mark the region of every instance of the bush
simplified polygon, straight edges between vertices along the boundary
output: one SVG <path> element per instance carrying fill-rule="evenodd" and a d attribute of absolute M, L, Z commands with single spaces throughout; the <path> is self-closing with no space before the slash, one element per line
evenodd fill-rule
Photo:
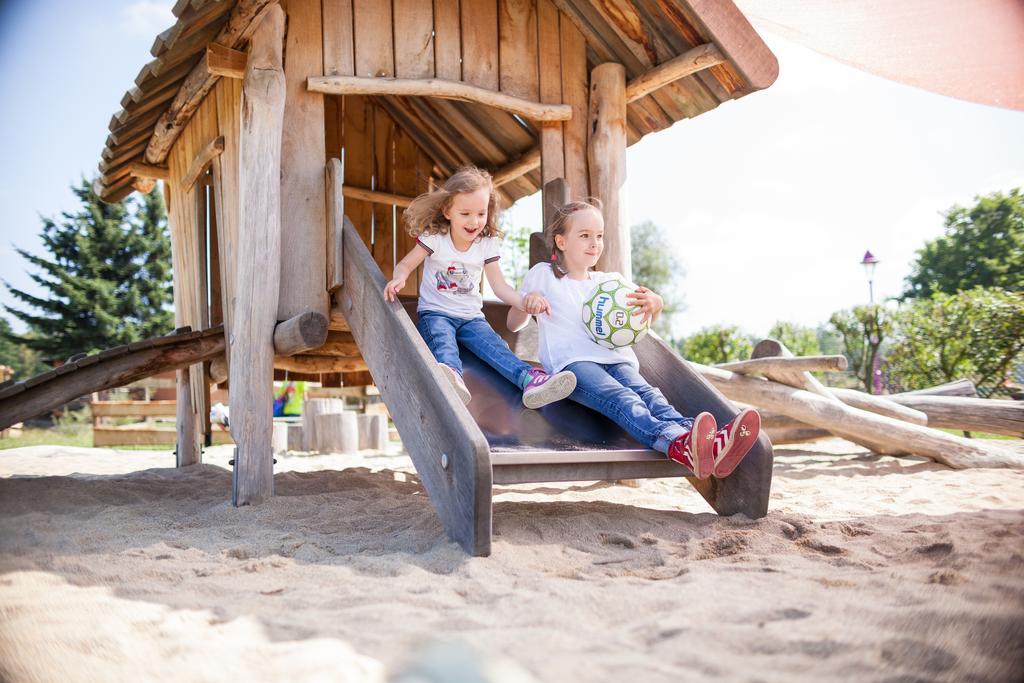
<path fill-rule="evenodd" d="M 680 345 L 680 353 L 690 361 L 708 365 L 733 361 L 748 359 L 753 349 L 753 344 L 749 336 L 745 335 L 735 326 L 711 326 L 703 329 L 691 336 L 684 339 Z"/>
<path fill-rule="evenodd" d="M 974 381 L 981 395 L 986 396 L 1002 385 L 1009 371 L 1024 360 L 1024 293 L 1011 292 L 998 288 L 978 288 L 952 295 L 939 293 L 930 298 L 913 300 L 903 307 L 898 314 L 895 341 L 886 356 L 886 370 L 893 390 L 915 390 L 965 377 Z"/>

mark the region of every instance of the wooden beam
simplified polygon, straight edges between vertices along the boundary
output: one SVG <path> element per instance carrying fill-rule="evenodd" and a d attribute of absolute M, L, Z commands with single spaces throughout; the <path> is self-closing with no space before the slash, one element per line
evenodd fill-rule
<path fill-rule="evenodd" d="M 748 360 L 718 364 L 714 367 L 743 374 L 761 374 L 772 370 L 803 371 L 841 372 L 846 369 L 848 364 L 846 357 L 842 355 L 827 355 L 825 356 L 812 356 L 790 357 L 780 356 L 764 357 Z"/>
<path fill-rule="evenodd" d="M 247 55 L 244 51 L 237 50 L 215 43 L 207 44 L 205 56 L 207 70 L 208 74 L 238 79 L 243 79 L 245 74 Z"/>
<path fill-rule="evenodd" d="M 493 172 L 492 177 L 493 183 L 495 187 L 499 187 L 528 173 L 540 167 L 541 163 L 541 151 L 539 147 L 525 152 L 520 158 Z"/>
<path fill-rule="evenodd" d="M 604 220 L 605 248 L 597 267 L 603 271 L 620 273 L 629 281 L 632 274 L 630 232 L 625 199 L 626 161 L 626 122 L 625 69 L 621 64 L 610 62 L 595 67 L 591 74 L 589 113 L 588 167 L 591 192 L 601 201 Z"/>
<path fill-rule="evenodd" d="M 742 13 L 733 2 L 723 2 L 719 0 L 687 0 L 690 7 L 720 50 L 749 86 L 749 90 L 758 90 L 766 88 L 772 84 L 778 76 L 778 63 L 776 58 Z"/>
<path fill-rule="evenodd" d="M 182 467 L 201 463 L 201 446 L 199 442 L 196 417 L 193 410 L 190 377 L 190 371 L 187 367 L 176 370 L 176 442 L 175 457 L 176 467 Z"/>
<path fill-rule="evenodd" d="M 562 104 L 546 104 L 517 97 L 460 82 L 441 79 L 370 78 L 350 76 L 324 76 L 308 78 L 308 87 L 310 91 L 340 95 L 354 94 L 369 95 L 425 96 L 472 102 L 487 105 L 530 119 L 540 121 L 565 121 L 572 118 L 572 107 Z"/>
<path fill-rule="evenodd" d="M 143 194 L 147 194 L 155 188 L 157 180 L 150 178 L 139 178 L 135 177 L 132 183 L 133 189 Z"/>
<path fill-rule="evenodd" d="M 224 136 L 219 136 L 206 144 L 197 154 L 180 180 L 179 185 L 182 191 L 187 192 L 192 188 L 206 168 L 213 160 L 223 152 L 225 140 Z"/>
<path fill-rule="evenodd" d="M 345 185 L 342 188 L 342 193 L 344 197 L 372 202 L 375 203 L 399 206 L 404 208 L 409 206 L 414 198 L 385 192 L 369 190 Z"/>
<path fill-rule="evenodd" d="M 906 394 L 897 394 L 886 397 L 904 408 L 919 410 L 927 415 L 928 425 L 932 427 L 993 433 L 1016 437 L 1024 437 L 1024 402 L 1001 399 L 988 399 L 957 396 Z M 850 393 L 862 393 L 854 390 L 835 390 L 838 397 L 845 401 Z"/>
<path fill-rule="evenodd" d="M 342 235 L 344 219 L 343 168 L 339 158 L 330 158 L 326 166 L 327 238 L 327 273 L 326 288 L 328 292 L 333 293 L 343 285 L 343 239 Z"/>
<path fill-rule="evenodd" d="M 207 72 L 205 60 L 200 60 L 183 82 L 170 106 L 157 122 L 145 151 L 145 160 L 152 164 L 162 164 L 174 143 L 180 135 L 196 109 L 220 77 Z M 277 4 L 277 0 L 238 0 L 227 22 L 212 42 L 235 49 L 245 42 L 252 33 L 262 12 L 269 6 Z"/>
<path fill-rule="evenodd" d="M 273 337 L 274 351 L 276 356 L 293 356 L 322 346 L 327 339 L 329 319 L 319 312 L 307 311 L 288 320 L 279 323 L 275 326 Z"/>
<path fill-rule="evenodd" d="M 303 354 L 299 355 L 275 357 L 273 366 L 277 369 L 310 374 L 318 374 L 344 372 L 359 372 L 368 370 L 365 360 L 360 357 L 348 357 Z"/>
<path fill-rule="evenodd" d="M 137 178 L 147 178 L 157 180 L 170 180 L 169 168 L 165 166 L 159 166 L 138 162 L 134 162 L 129 165 L 130 174 Z"/>
<path fill-rule="evenodd" d="M 651 69 L 640 76 L 630 81 L 626 88 L 626 96 L 627 102 L 631 103 L 653 92 L 670 83 L 698 72 L 725 62 L 725 58 L 715 45 L 709 43 L 698 46 Z"/>
<path fill-rule="evenodd" d="M 240 127 L 239 202 L 239 235 L 235 311 L 232 324 L 229 377 L 231 389 L 231 433 L 237 444 L 233 474 L 232 501 L 235 506 L 257 504 L 273 494 L 272 442 L 272 383 L 274 358 L 273 339 L 278 303 L 281 260 L 281 156 L 286 85 L 282 62 L 285 19 L 283 10 L 275 4 L 267 12 L 253 36 L 243 89 L 245 98 Z"/>

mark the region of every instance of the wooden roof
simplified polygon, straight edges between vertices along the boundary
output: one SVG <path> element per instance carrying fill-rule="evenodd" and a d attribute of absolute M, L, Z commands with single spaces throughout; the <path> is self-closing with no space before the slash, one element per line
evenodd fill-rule
<path fill-rule="evenodd" d="M 586 42 L 587 70 L 608 61 L 624 64 L 628 82 L 701 44 L 713 43 L 728 61 L 669 84 L 629 104 L 627 112 L 627 144 L 631 144 L 682 119 L 701 115 L 723 102 L 769 86 L 777 77 L 778 62 L 730 0 L 554 0 L 557 7 L 579 30 Z M 132 88 L 121 99 L 121 108 L 111 119 L 96 189 L 105 201 L 119 201 L 132 191 L 132 163 L 163 163 L 163 159 L 146 159 L 146 150 L 155 129 L 188 77 L 204 74 L 205 47 L 211 42 L 229 42 L 228 47 L 240 48 L 248 36 L 237 28 L 233 11 L 241 0 L 178 0 L 173 10 L 177 23 L 157 36 L 151 51 L 154 59 L 141 69 Z M 495 171 L 515 161 L 536 147 L 539 135 L 537 124 L 502 111 L 469 103 L 429 98 L 384 97 L 378 99 L 402 128 L 433 156 L 441 169 L 468 161 Z M 540 174 L 534 170 L 503 187 L 508 200 L 514 200 L 539 190 Z"/>

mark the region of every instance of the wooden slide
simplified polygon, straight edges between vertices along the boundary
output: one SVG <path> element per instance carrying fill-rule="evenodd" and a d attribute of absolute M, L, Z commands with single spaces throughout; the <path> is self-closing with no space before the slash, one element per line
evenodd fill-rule
<path fill-rule="evenodd" d="M 381 295 L 386 279 L 347 218 L 343 230 L 344 281 L 338 301 L 424 486 L 450 537 L 474 555 L 487 555 L 490 550 L 492 485 L 528 482 L 614 480 L 687 475 L 688 471 L 659 453 L 644 448 L 607 419 L 569 400 L 534 411 L 521 405 L 521 392 L 465 349 L 463 354 L 467 385 L 474 397 L 467 407 L 462 404 L 440 370 L 413 324 L 414 304 L 388 303 Z M 708 409 L 722 425 L 739 411 L 662 341 L 649 336 L 636 347 L 643 376 L 685 415 Z M 720 515 L 743 513 L 755 519 L 767 514 L 772 470 L 772 448 L 764 435 L 736 470 L 728 479 L 689 480 Z M 506 331 L 504 305 L 487 305 L 485 312 L 494 327 L 514 345 L 516 336 Z"/>

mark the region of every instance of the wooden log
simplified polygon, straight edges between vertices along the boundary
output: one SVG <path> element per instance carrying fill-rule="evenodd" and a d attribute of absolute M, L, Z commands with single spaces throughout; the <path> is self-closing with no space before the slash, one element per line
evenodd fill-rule
<path fill-rule="evenodd" d="M 210 360 L 209 371 L 210 379 L 216 384 L 223 384 L 228 378 L 229 374 L 226 356 L 221 355 Z"/>
<path fill-rule="evenodd" d="M 351 332 L 345 332 L 330 330 L 327 335 L 327 338 L 323 345 L 315 350 L 317 355 L 334 356 L 358 357 L 360 353 L 358 346 L 355 342 Z"/>
<path fill-rule="evenodd" d="M 303 450 L 310 452 L 316 451 L 319 437 L 317 431 L 317 417 L 323 414 L 344 411 L 344 401 L 336 398 L 305 399 L 302 412 L 303 440 Z"/>
<path fill-rule="evenodd" d="M 276 325 L 273 336 L 274 352 L 276 356 L 291 356 L 318 348 L 327 340 L 329 319 L 319 312 L 308 311 Z"/>
<path fill-rule="evenodd" d="M 776 427 L 762 427 L 763 433 L 767 434 L 773 445 L 793 444 L 800 443 L 828 438 L 835 436 L 827 430 L 810 427 L 782 428 Z"/>
<path fill-rule="evenodd" d="M 304 429 L 302 424 L 297 424 L 291 423 L 287 425 L 287 451 L 300 451 L 304 450 L 304 440 L 303 433 Z"/>
<path fill-rule="evenodd" d="M 900 396 L 935 395 L 949 396 L 978 397 L 977 391 L 973 382 L 967 379 L 960 379 L 933 387 L 919 390 L 898 393 L 889 395 L 889 398 L 895 400 L 895 397 Z"/>
<path fill-rule="evenodd" d="M 626 130 L 625 69 L 620 63 L 604 63 L 592 70 L 590 95 L 588 157 L 591 193 L 603 202 L 602 213 L 604 217 L 604 250 L 597 267 L 604 272 L 619 272 L 629 281 L 632 277 L 630 230 L 625 199 L 626 161 Z"/>
<path fill-rule="evenodd" d="M 814 356 L 788 357 L 782 356 L 764 357 L 748 360 L 717 364 L 713 367 L 743 374 L 763 374 L 774 371 L 799 372 L 825 371 L 836 372 L 846 370 L 848 362 L 844 355 L 828 355 L 826 356 Z"/>
<path fill-rule="evenodd" d="M 288 448 L 288 432 L 289 424 L 282 422 L 274 422 L 272 428 L 272 436 L 271 449 L 274 454 L 281 454 L 287 452 Z"/>
<path fill-rule="evenodd" d="M 358 422 L 358 449 L 383 450 L 387 448 L 388 440 L 388 420 L 386 415 L 380 414 L 361 414 L 357 416 Z"/>
<path fill-rule="evenodd" d="M 683 54 L 662 63 L 630 81 L 626 88 L 626 94 L 627 102 L 631 103 L 649 94 L 670 83 L 726 61 L 724 57 L 715 45 L 709 43 L 694 47 Z"/>
<path fill-rule="evenodd" d="M 564 162 L 565 176 L 573 193 L 573 199 L 583 199 L 591 194 L 587 165 L 588 113 L 588 79 L 587 42 L 580 30 L 564 14 L 560 14 L 559 28 L 562 84 L 562 101 L 572 106 L 573 118 L 563 125 Z"/>
<path fill-rule="evenodd" d="M 315 418 L 316 423 L 317 445 L 316 450 L 322 453 L 332 453 L 351 454 L 356 452 L 359 448 L 359 433 L 357 415 L 354 411 L 345 410 L 343 411 L 318 414 Z"/>
<path fill-rule="evenodd" d="M 771 380 L 790 386 L 807 390 L 820 395 L 832 401 L 839 401 L 832 394 L 830 390 L 808 372 L 804 371 L 792 371 L 780 368 L 771 370 L 764 374 Z M 772 358 L 781 357 L 792 358 L 793 354 L 786 346 L 777 340 L 771 339 L 763 339 L 756 344 L 751 355 L 751 359 Z"/>
<path fill-rule="evenodd" d="M 703 25 L 709 36 L 714 36 L 715 43 L 746 83 L 745 92 L 767 88 L 775 81 L 778 75 L 778 63 L 774 55 L 753 28 L 747 19 L 734 3 L 717 0 L 688 0 L 687 4 Z"/>
<path fill-rule="evenodd" d="M 212 75 L 238 79 L 243 79 L 245 75 L 247 56 L 245 52 L 214 43 L 209 43 L 206 48 L 205 56 L 207 72 Z"/>
<path fill-rule="evenodd" d="M 177 443 L 175 453 L 176 467 L 182 467 L 199 464 L 201 460 L 201 445 L 198 437 L 196 420 L 193 410 L 189 368 L 184 368 L 176 371 L 176 435 Z"/>
<path fill-rule="evenodd" d="M 153 132 L 145 148 L 145 161 L 151 164 L 162 164 L 171 148 L 182 132 L 193 114 L 220 77 L 207 72 L 205 60 L 200 60 L 185 79 L 168 109 L 155 124 Z M 238 0 L 228 20 L 212 42 L 236 49 L 247 40 L 252 33 L 262 12 L 269 6 L 276 6 L 276 0 Z"/>
<path fill-rule="evenodd" d="M 222 153 L 224 149 L 225 140 L 224 136 L 218 136 L 203 146 L 193 159 L 186 172 L 179 182 L 179 187 L 185 192 L 190 191 L 211 161 Z"/>
<path fill-rule="evenodd" d="M 359 372 L 367 370 L 367 365 L 364 359 L 357 357 L 345 357 L 301 354 L 296 356 L 274 357 L 274 367 L 278 369 L 307 374 L 316 374 L 346 372 Z"/>
<path fill-rule="evenodd" d="M 324 163 L 325 138 L 324 99 L 321 95 L 307 91 L 305 85 L 308 76 L 323 74 L 323 38 L 320 0 L 289 0 L 284 70 L 286 87 L 280 173 L 280 228 L 289 248 L 281 250 L 280 276 L 277 320 L 285 320 L 307 311 L 328 315 L 329 301 L 326 287 L 327 251 L 326 193 Z"/>
<path fill-rule="evenodd" d="M 409 206 L 415 198 L 396 194 L 348 186 L 342 186 L 342 195 L 350 198 L 382 204 L 398 206 L 405 208 Z"/>
<path fill-rule="evenodd" d="M 923 426 L 911 424 L 851 407 L 836 400 L 830 400 L 808 391 L 787 386 L 770 380 L 754 378 L 694 363 L 693 367 L 729 398 L 783 413 L 812 426 L 826 429 L 843 438 L 867 447 L 876 452 L 898 455 L 909 454 L 927 457 L 957 469 L 971 467 L 1001 467 L 1024 468 L 1024 457 L 994 445 L 984 444 Z"/>
<path fill-rule="evenodd" d="M 888 398 L 906 408 L 920 411 L 927 415 L 928 426 L 940 428 L 993 433 L 1017 437 L 1024 437 L 1024 403 L 1012 400 L 973 398 L 969 397 L 914 394 L 895 394 Z"/>
<path fill-rule="evenodd" d="M 565 121 L 572 118 L 572 109 L 567 105 L 537 102 L 455 81 L 436 79 L 369 78 L 355 76 L 324 76 L 308 78 L 307 87 L 312 92 L 339 95 L 373 95 L 418 96 L 435 97 L 476 103 L 497 108 L 522 117 L 538 121 Z"/>
<path fill-rule="evenodd" d="M 526 152 L 516 160 L 496 170 L 492 174 L 492 179 L 495 187 L 499 187 L 508 183 L 540 167 L 541 161 L 541 152 L 539 148 L 535 148 Z"/>
<path fill-rule="evenodd" d="M 330 158 L 326 167 L 327 205 L 327 276 L 326 287 L 328 292 L 333 293 L 339 289 L 343 283 L 343 240 L 342 235 L 344 216 L 344 206 L 343 183 L 344 172 L 340 160 L 336 158 Z"/>
<path fill-rule="evenodd" d="M 156 180 L 151 178 L 135 178 L 132 183 L 133 189 L 143 194 L 147 194 L 153 190 L 156 186 Z"/>
<path fill-rule="evenodd" d="M 876 396 L 852 389 L 830 388 L 831 393 L 844 403 L 853 407 L 920 425 L 937 426 L 932 424 L 925 413 L 892 400 L 891 397 Z"/>
<path fill-rule="evenodd" d="M 440 371 L 432 356 L 400 302 L 387 303 L 380 294 L 386 283 L 354 226 L 347 220 L 344 231 L 346 279 L 341 291 L 340 305 L 365 358 L 383 399 L 391 411 L 416 470 L 449 536 L 473 555 L 486 555 L 490 553 L 492 472 L 487 441 Z M 424 392 L 437 400 L 421 401 Z M 387 338 L 386 346 L 377 342 Z"/>
<path fill-rule="evenodd" d="M 539 92 L 541 101 L 545 103 L 562 103 L 561 74 L 561 59 L 559 35 L 559 12 L 551 0 L 537 0 L 538 63 L 539 75 Z M 563 129 L 562 122 L 546 122 L 541 125 L 540 137 L 542 185 L 565 175 Z"/>
<path fill-rule="evenodd" d="M 272 445 L 272 406 L 273 338 L 277 317 L 281 259 L 281 226 L 280 179 L 283 118 L 285 103 L 285 79 L 282 66 L 282 55 L 285 17 L 282 8 L 271 6 L 253 36 L 243 89 L 245 98 L 241 120 L 239 181 L 239 233 L 245 237 L 239 241 L 235 309 L 230 349 L 231 431 L 237 445 L 233 478 L 232 503 L 237 506 L 256 504 L 273 494 Z"/>
<path fill-rule="evenodd" d="M 134 176 L 138 178 L 146 178 L 158 180 L 170 180 L 169 168 L 165 166 L 159 166 L 138 162 L 134 162 L 129 165 L 129 172 Z"/>

